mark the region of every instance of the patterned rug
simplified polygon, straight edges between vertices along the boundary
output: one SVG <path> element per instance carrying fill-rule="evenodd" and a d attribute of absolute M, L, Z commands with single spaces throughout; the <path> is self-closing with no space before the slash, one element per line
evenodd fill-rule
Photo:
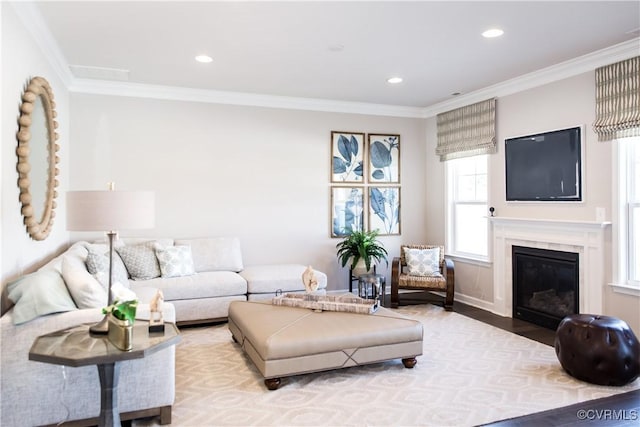
<path fill-rule="evenodd" d="M 181 343 L 177 346 L 176 397 L 171 426 L 471 426 L 555 408 L 640 388 L 640 379 L 624 387 L 606 387 L 593 385 L 573 379 L 561 369 L 553 348 L 429 304 L 401 307 L 399 311 L 424 323 L 424 352 L 414 369 L 405 369 L 399 360 L 365 366 L 285 378 L 277 391 L 267 391 L 260 374 L 232 338 L 226 324 L 184 329 Z M 157 419 L 135 421 L 134 426 L 157 426 Z"/>

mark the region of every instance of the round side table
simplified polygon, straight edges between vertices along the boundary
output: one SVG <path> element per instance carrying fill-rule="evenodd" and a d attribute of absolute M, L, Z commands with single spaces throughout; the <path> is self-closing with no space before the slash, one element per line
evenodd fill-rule
<path fill-rule="evenodd" d="M 366 274 L 358 277 L 358 296 L 361 298 L 379 300 L 382 306 L 384 304 L 385 296 L 386 278 L 384 275 L 376 274 Z"/>

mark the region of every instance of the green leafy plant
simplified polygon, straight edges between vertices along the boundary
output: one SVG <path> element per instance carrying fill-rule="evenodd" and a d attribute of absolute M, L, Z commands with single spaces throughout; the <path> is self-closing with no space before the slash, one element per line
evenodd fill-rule
<path fill-rule="evenodd" d="M 363 260 L 367 271 L 370 271 L 374 259 L 377 263 L 383 260 L 388 264 L 387 258 L 388 254 L 382 243 L 377 240 L 378 230 L 372 231 L 353 231 L 342 241 L 336 245 L 337 250 L 337 257 L 344 268 L 350 260 L 352 271 L 361 259 Z"/>
<path fill-rule="evenodd" d="M 119 320 L 128 320 L 132 325 L 134 322 L 138 304 L 137 297 L 135 293 L 118 282 L 115 282 L 111 288 L 111 290 L 113 297 L 113 303 L 110 305 L 102 309 L 102 314 L 111 314 Z"/>

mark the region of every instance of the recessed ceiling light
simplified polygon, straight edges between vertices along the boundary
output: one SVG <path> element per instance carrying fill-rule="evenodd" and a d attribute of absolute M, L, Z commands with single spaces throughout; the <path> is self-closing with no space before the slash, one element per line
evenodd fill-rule
<path fill-rule="evenodd" d="M 498 37 L 504 34 L 504 31 L 500 29 L 496 28 L 492 28 L 492 29 L 487 30 L 482 33 L 482 36 L 486 38 L 491 38 Z"/>
<path fill-rule="evenodd" d="M 199 55 L 195 57 L 195 60 L 201 63 L 209 63 L 213 61 L 213 60 L 210 56 L 206 55 Z"/>
<path fill-rule="evenodd" d="M 400 77 L 391 77 L 387 79 L 387 82 L 391 84 L 397 84 L 402 82 L 404 80 Z"/>

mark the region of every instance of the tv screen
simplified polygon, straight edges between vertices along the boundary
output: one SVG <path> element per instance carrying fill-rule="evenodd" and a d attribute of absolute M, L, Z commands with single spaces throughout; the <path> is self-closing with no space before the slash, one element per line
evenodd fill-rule
<path fill-rule="evenodd" d="M 505 141 L 506 201 L 582 201 L 581 138 L 581 127 L 574 127 L 566 129 L 507 139 Z"/>

